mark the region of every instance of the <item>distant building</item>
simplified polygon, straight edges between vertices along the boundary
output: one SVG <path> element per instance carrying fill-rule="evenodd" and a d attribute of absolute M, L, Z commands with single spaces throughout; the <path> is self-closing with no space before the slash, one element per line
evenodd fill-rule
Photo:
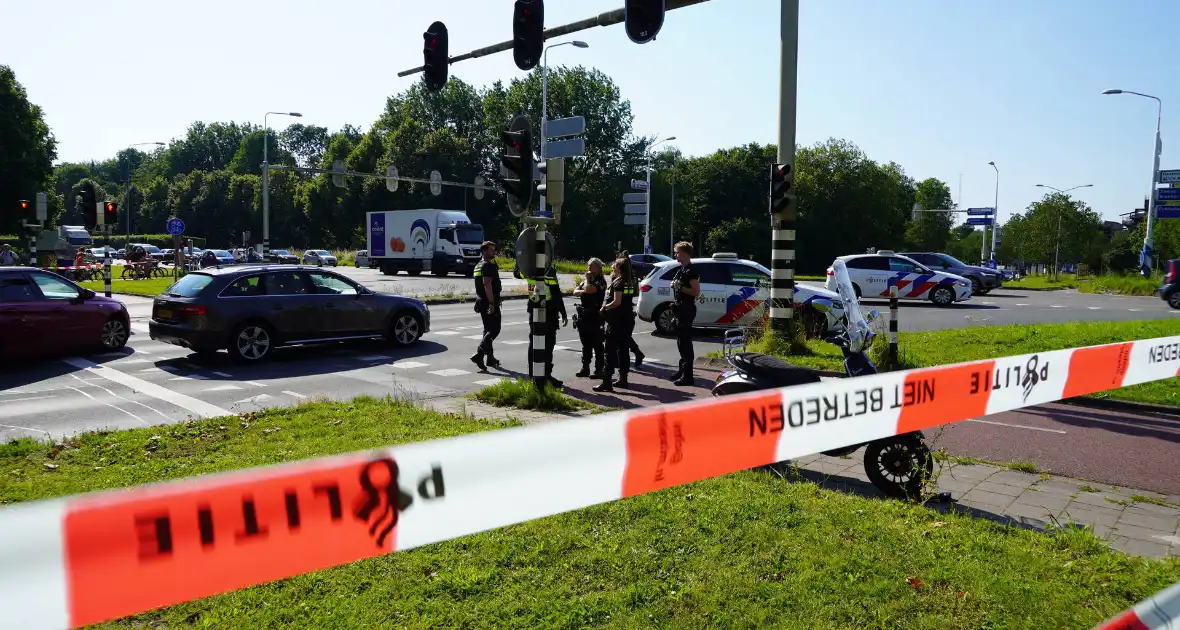
<path fill-rule="evenodd" d="M 1105 235 L 1108 239 L 1114 238 L 1114 235 L 1127 229 L 1123 222 L 1115 221 L 1104 221 L 1102 228 Z"/>

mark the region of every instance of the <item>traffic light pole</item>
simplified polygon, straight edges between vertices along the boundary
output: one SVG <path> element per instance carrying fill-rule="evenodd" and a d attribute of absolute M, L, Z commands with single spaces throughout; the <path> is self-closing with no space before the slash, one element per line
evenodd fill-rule
<path fill-rule="evenodd" d="M 542 276 L 533 282 L 533 294 L 530 298 L 533 303 L 530 321 L 530 340 L 529 375 L 538 391 L 546 384 L 548 374 L 546 374 L 552 351 L 548 346 L 547 328 L 548 324 L 548 301 L 556 296 L 549 296 L 549 288 L 543 275 L 547 273 L 549 262 L 546 253 L 546 221 L 536 221 L 536 268 L 541 270 Z"/>
<path fill-rule="evenodd" d="M 797 203 L 786 205 L 786 211 L 772 214 L 772 233 L 770 307 L 771 328 L 777 333 L 785 334 L 790 332 L 793 317 L 794 269 L 796 255 Z M 780 59 L 780 92 L 778 148 L 778 163 L 788 165 L 794 173 L 795 159 L 799 0 L 781 0 L 780 33 L 781 44 Z"/>
<path fill-rule="evenodd" d="M 106 236 L 104 250 L 104 295 L 108 298 L 112 298 L 111 275 L 110 242 L 110 233 L 113 226 L 103 225 Z"/>

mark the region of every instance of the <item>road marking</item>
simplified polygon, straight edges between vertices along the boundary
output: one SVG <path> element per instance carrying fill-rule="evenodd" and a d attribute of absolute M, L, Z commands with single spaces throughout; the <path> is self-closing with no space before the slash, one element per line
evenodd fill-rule
<path fill-rule="evenodd" d="M 142 363 L 146 363 L 152 361 L 149 359 L 129 359 L 120 362 L 120 365 L 138 364 Z"/>
<path fill-rule="evenodd" d="M 294 392 L 286 390 L 283 390 L 281 393 L 300 399 L 306 399 L 307 396 Z"/>
<path fill-rule="evenodd" d="M 474 384 L 478 385 L 487 386 L 496 385 L 509 379 L 498 377 L 497 378 L 493 378 L 474 381 Z"/>
<path fill-rule="evenodd" d="M 47 396 L 37 396 L 21 398 L 11 398 L 3 399 L 5 403 L 19 402 L 24 401 L 54 398 L 56 395 L 51 395 Z"/>
<path fill-rule="evenodd" d="M 198 380 L 209 380 L 209 377 L 203 375 L 197 374 L 189 374 L 191 375 L 179 376 L 168 379 L 170 381 Z"/>
<path fill-rule="evenodd" d="M 1172 535 L 1165 535 L 1161 536 L 1159 535 L 1153 536 L 1153 537 L 1174 545 L 1180 545 L 1180 537 Z"/>
<path fill-rule="evenodd" d="M 245 399 L 237 401 L 233 404 L 253 403 L 257 403 L 262 401 L 271 399 L 272 397 L 267 394 L 261 394 Z"/>
<path fill-rule="evenodd" d="M 556 351 L 571 350 L 579 350 L 580 352 L 580 349 L 574 349 L 566 346 L 560 345 L 554 345 L 552 349 L 552 350 Z"/>
<path fill-rule="evenodd" d="M 503 345 L 520 345 L 529 344 L 528 340 L 510 340 L 508 341 L 500 341 L 499 343 Z"/>
<path fill-rule="evenodd" d="M 208 392 L 227 391 L 240 390 L 241 388 L 235 385 L 230 384 L 226 384 L 205 389 L 202 391 Z"/>
<path fill-rule="evenodd" d="M 1143 309 L 1133 308 L 1128 308 L 1127 310 L 1131 312 L 1139 312 Z"/>
<path fill-rule="evenodd" d="M 654 363 L 661 364 L 665 363 L 660 359 L 658 358 L 648 357 L 644 357 L 641 363 Z"/>
<path fill-rule="evenodd" d="M 1065 308 L 1065 306 L 1061 305 L 1051 305 L 1051 308 Z"/>
<path fill-rule="evenodd" d="M 469 335 L 463 337 L 464 339 L 475 340 L 482 340 L 482 335 Z"/>
<path fill-rule="evenodd" d="M 143 403 L 123 397 L 108 389 L 99 385 L 91 385 L 101 390 L 113 397 L 134 404 L 138 405 L 161 416 L 166 420 L 170 420 L 169 416 L 158 410 Z M 70 374 L 71 377 L 86 385 L 86 381 L 95 380 L 103 380 L 98 377 L 83 379 L 74 374 Z"/>
<path fill-rule="evenodd" d="M 399 369 L 412 369 L 422 367 L 426 367 L 430 364 L 412 361 L 402 361 L 392 364 L 392 367 Z"/>
<path fill-rule="evenodd" d="M 154 353 L 153 351 L 150 351 L 137 348 L 132 349 L 134 350 L 133 354 L 141 354 L 150 355 Z"/>
<path fill-rule="evenodd" d="M 1031 426 L 1010 424 L 1006 423 L 976 419 L 969 419 L 968 422 L 973 422 L 1005 427 L 1023 429 L 1040 431 L 1061 434 L 1066 434 L 1066 431 L 1062 430 L 1051 429 Z"/>
<path fill-rule="evenodd" d="M 134 321 L 130 323 L 130 327 L 133 331 L 144 334 L 150 334 L 150 329 L 148 325 L 140 322 Z"/>
<path fill-rule="evenodd" d="M 434 331 L 430 334 L 441 336 L 445 336 L 458 335 L 458 331 L 449 331 L 446 330 L 442 331 Z"/>
<path fill-rule="evenodd" d="M 46 431 L 38 429 L 25 427 L 14 425 L 0 424 L 0 427 L 5 428 L 22 430 L 43 433 L 47 435 L 51 436 L 52 434 Z"/>
<path fill-rule="evenodd" d="M 1016 306 L 1027 306 L 1030 304 L 1028 303 L 1017 303 Z"/>
<path fill-rule="evenodd" d="M 989 301 L 982 301 L 981 304 L 986 305 L 993 305 L 996 303 Z"/>
<path fill-rule="evenodd" d="M 427 373 L 443 377 L 452 377 L 466 375 L 472 373 L 466 370 L 450 368 L 433 371 Z"/>
<path fill-rule="evenodd" d="M 260 387 L 266 387 L 266 384 L 254 381 L 242 381 L 245 383 L 253 386 Z"/>
<path fill-rule="evenodd" d="M 148 424 L 138 416 L 130 412 L 115 405 L 101 401 L 99 401 L 93 396 L 77 388 L 69 387 L 78 393 L 83 395 L 89 399 L 109 407 L 117 410 L 134 418 L 145 425 Z M 104 390 L 109 392 L 109 390 Z"/>
<path fill-rule="evenodd" d="M 1092 306 L 1088 306 L 1090 307 L 1086 307 L 1090 310 L 1100 310 L 1101 307 Z"/>
<path fill-rule="evenodd" d="M 140 370 L 140 373 L 146 373 L 159 372 L 164 371 L 162 368 L 158 367 L 149 367 L 151 368 L 147 368 Z"/>
<path fill-rule="evenodd" d="M 393 357 L 386 355 L 366 355 L 364 356 L 356 357 L 357 360 L 364 361 L 376 361 L 387 360 L 393 358 Z"/>
<path fill-rule="evenodd" d="M 179 393 L 137 377 L 109 368 L 97 364 L 85 359 L 75 357 L 64 359 L 64 362 L 78 369 L 82 369 L 116 383 L 123 385 L 146 395 L 174 405 L 202 417 L 213 417 L 233 415 L 230 411 L 198 399 Z"/>

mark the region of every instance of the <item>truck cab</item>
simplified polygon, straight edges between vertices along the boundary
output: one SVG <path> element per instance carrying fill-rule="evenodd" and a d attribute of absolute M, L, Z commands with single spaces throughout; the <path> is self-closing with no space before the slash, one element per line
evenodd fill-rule
<path fill-rule="evenodd" d="M 86 249 L 94 244 L 91 236 L 83 226 L 73 226 L 61 225 L 58 230 L 57 238 L 52 248 L 55 252 L 56 261 L 58 266 L 73 266 L 75 252 L 79 249 Z M 40 242 L 37 249 L 42 250 Z"/>
<path fill-rule="evenodd" d="M 436 247 L 433 253 L 432 266 L 432 273 L 437 276 L 443 276 L 452 271 L 468 276 L 472 276 L 475 268 L 479 263 L 481 256 L 480 247 L 485 239 L 483 227 L 478 224 L 472 223 L 465 213 L 444 211 L 439 213 Z"/>

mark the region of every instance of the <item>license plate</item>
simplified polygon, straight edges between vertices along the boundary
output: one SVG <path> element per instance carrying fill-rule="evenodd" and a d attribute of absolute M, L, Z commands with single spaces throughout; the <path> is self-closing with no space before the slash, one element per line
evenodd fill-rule
<path fill-rule="evenodd" d="M 168 319 L 172 318 L 172 311 L 169 309 L 157 309 L 157 317 L 163 319 Z"/>
<path fill-rule="evenodd" d="M 657 294 L 662 295 L 669 295 L 670 293 L 670 288 L 668 287 L 658 287 L 657 290 Z"/>

